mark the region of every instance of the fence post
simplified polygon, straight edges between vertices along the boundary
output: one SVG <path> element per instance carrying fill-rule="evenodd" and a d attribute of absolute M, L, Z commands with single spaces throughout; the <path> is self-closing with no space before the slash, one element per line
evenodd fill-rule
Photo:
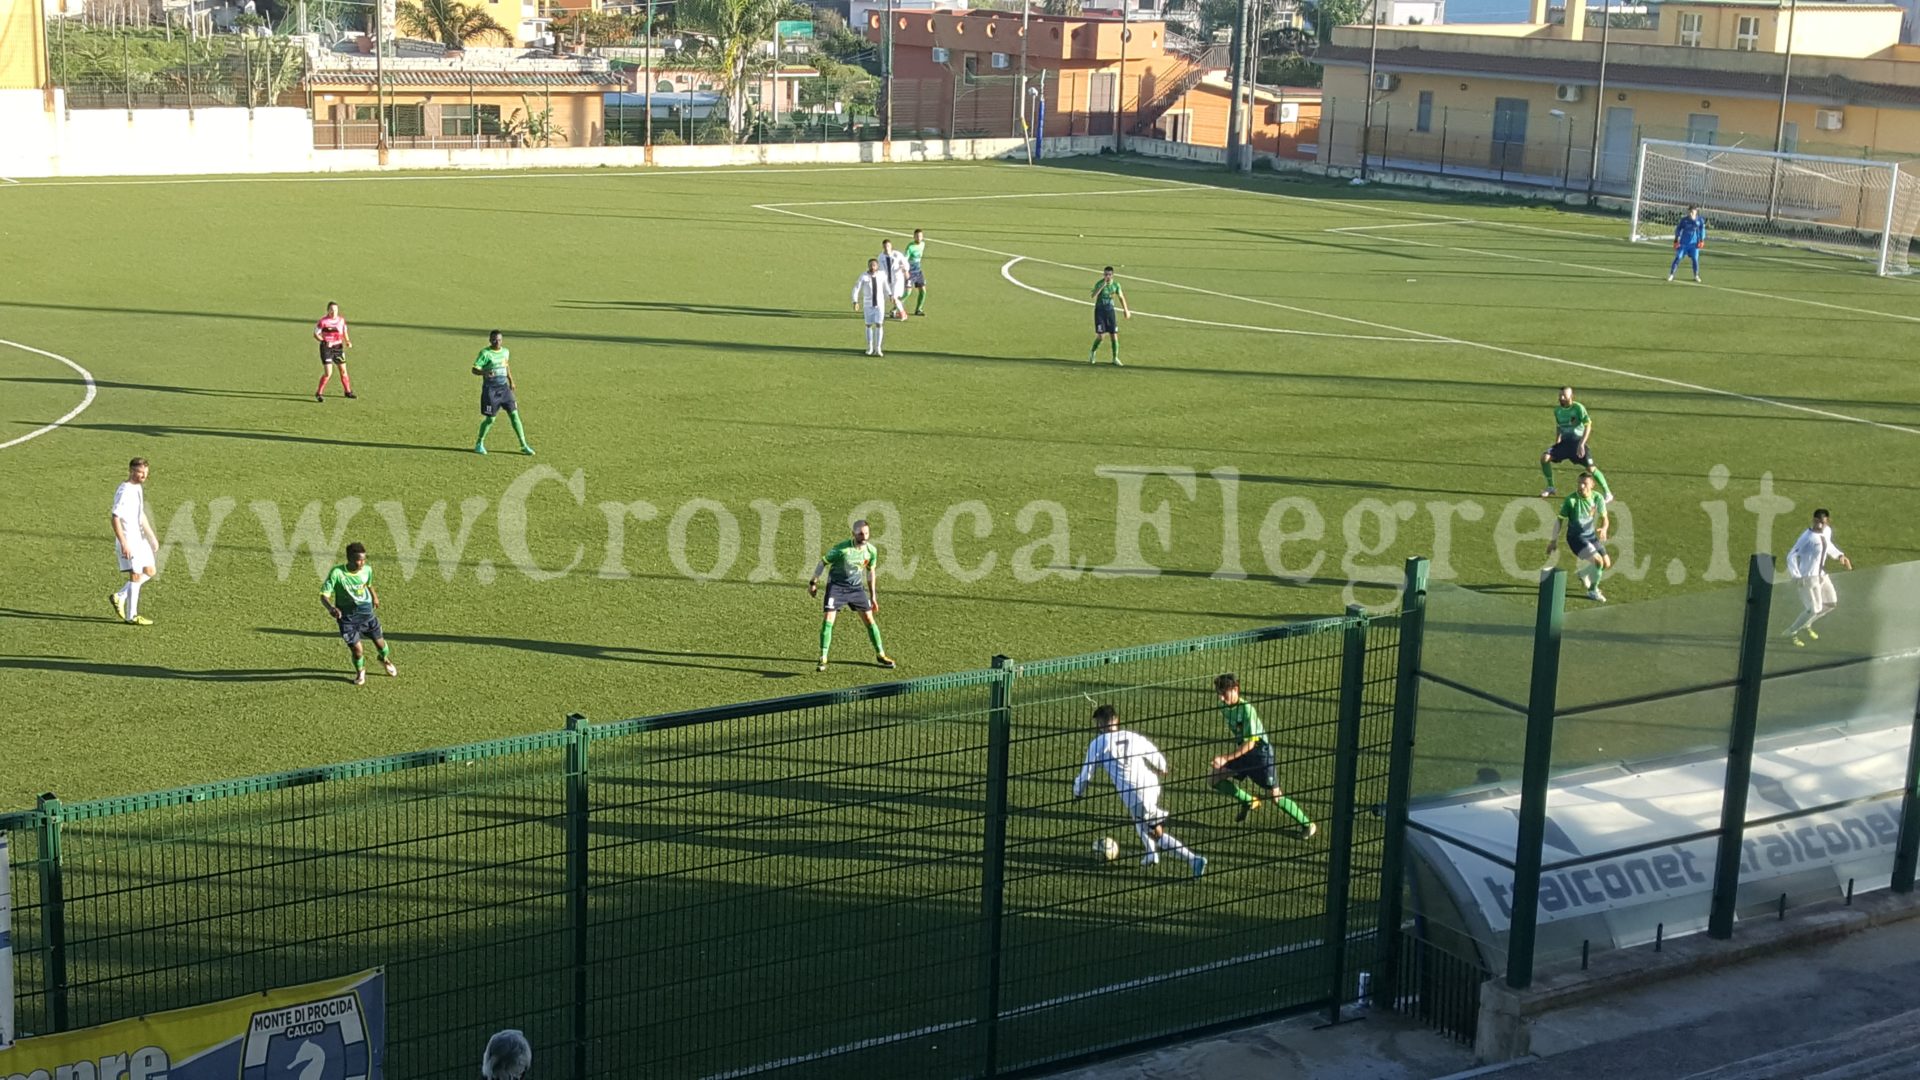
<path fill-rule="evenodd" d="M 1709 921 L 1709 937 L 1726 940 L 1732 936 L 1743 851 L 1744 831 L 1766 651 L 1766 641 L 1775 568 L 1771 554 L 1754 553 L 1750 558 L 1735 699 L 1731 723 Z"/>
<path fill-rule="evenodd" d="M 1338 1024 L 1345 991 L 1350 867 L 1360 723 L 1363 703 L 1368 622 L 1364 607 L 1350 606 L 1342 647 L 1341 678 L 1328 835 L 1329 855 L 1323 947 L 1327 950 L 1329 1024 Z"/>
<path fill-rule="evenodd" d="M 566 815 L 566 869 L 568 920 L 570 929 L 572 981 L 571 1032 L 573 1047 L 573 1077 L 588 1077 L 589 917 L 588 913 L 590 812 L 588 752 L 590 738 L 588 718 L 578 713 L 567 716 L 565 723 L 570 736 L 565 752 Z"/>
<path fill-rule="evenodd" d="M 983 1035 L 983 1076 L 997 1076 L 998 1060 L 998 1024 L 1001 990 L 1001 951 L 1004 938 L 1004 879 L 1011 730 L 1011 685 L 1016 672 L 1007 656 L 997 655 L 992 658 L 992 667 L 999 675 L 991 685 L 988 724 L 989 741 L 986 780 L 985 831 L 983 849 L 981 909 L 986 938 L 982 952 L 982 997 L 980 1019 Z"/>
<path fill-rule="evenodd" d="M 1445 175 L 1450 107 L 1442 106 L 1442 126 L 1438 167 L 1440 175 Z"/>
<path fill-rule="evenodd" d="M 1914 722 L 1910 734 L 1910 746 L 1902 801 L 1900 825 L 1893 868 L 1891 887 L 1895 893 L 1911 893 L 1915 886 L 1916 864 L 1920 859 L 1920 689 L 1917 689 Z"/>
<path fill-rule="evenodd" d="M 39 812 L 38 834 L 41 919 L 41 935 L 45 945 L 44 978 L 52 1030 L 57 1033 L 69 1030 L 68 985 L 66 958 L 62 838 L 63 830 L 60 800 L 51 793 L 40 795 L 36 807 Z"/>
<path fill-rule="evenodd" d="M 1526 989 L 1532 981 L 1548 785 L 1550 774 L 1567 571 L 1556 567 L 1547 573 L 1539 588 L 1535 627 L 1520 810 L 1517 828 L 1506 984 L 1515 989 Z"/>
<path fill-rule="evenodd" d="M 1424 629 L 1428 591 L 1429 561 L 1416 556 L 1407 560 L 1398 630 L 1398 651 L 1379 890 L 1379 903 L 1373 983 L 1375 997 L 1391 1003 L 1398 997 L 1399 954 L 1403 891 L 1402 880 Z"/>

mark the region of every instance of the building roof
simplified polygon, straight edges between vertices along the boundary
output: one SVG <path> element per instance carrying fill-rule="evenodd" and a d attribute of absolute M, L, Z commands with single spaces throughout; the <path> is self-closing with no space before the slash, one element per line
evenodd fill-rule
<path fill-rule="evenodd" d="M 1275 103 L 1312 103 L 1322 100 L 1323 90 L 1319 87 L 1299 87 L 1262 85 L 1257 88 L 1258 101 Z M 1231 78 L 1226 70 L 1207 72 L 1197 85 L 1221 93 L 1231 93 Z"/>
<path fill-rule="evenodd" d="M 489 69 L 449 68 L 432 71 L 406 70 L 387 72 L 384 83 L 391 86 L 501 88 L 506 87 L 564 87 L 624 85 L 625 80 L 620 74 L 608 71 L 546 71 L 524 72 Z M 308 76 L 308 83 L 314 85 L 375 86 L 377 73 L 371 71 L 318 69 Z"/>
<path fill-rule="evenodd" d="M 1845 0 L 1663 0 L 1654 0 L 1657 5 L 1663 7 L 1708 7 L 1785 9 L 1791 6 L 1802 10 L 1905 11 L 1899 5 L 1888 3 L 1862 3 Z"/>
<path fill-rule="evenodd" d="M 1599 78 L 1598 60 L 1531 57 L 1413 48 L 1379 49 L 1376 63 L 1381 70 L 1500 77 L 1546 82 L 1594 84 Z M 1715 70 L 1678 66 L 1608 63 L 1607 84 L 1625 89 L 1704 91 L 1737 96 L 1777 97 L 1781 91 L 1779 74 Z M 1792 75 L 1791 96 L 1801 101 L 1920 108 L 1920 87 L 1858 81 L 1838 75 L 1804 76 Z M 1323 65 L 1366 67 L 1369 50 L 1357 46 L 1322 45 L 1313 59 Z"/>

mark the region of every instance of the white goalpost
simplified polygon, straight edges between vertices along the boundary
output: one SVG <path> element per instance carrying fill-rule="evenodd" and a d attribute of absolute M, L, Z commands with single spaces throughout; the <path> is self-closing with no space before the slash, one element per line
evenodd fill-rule
<path fill-rule="evenodd" d="M 1908 274 L 1915 232 L 1920 231 L 1920 163 L 1851 159 L 1647 139 L 1641 142 L 1633 192 L 1631 240 L 1664 240 L 1689 207 L 1699 206 L 1714 241 L 1751 242 L 1796 247 L 1870 260 L 1879 274 Z"/>

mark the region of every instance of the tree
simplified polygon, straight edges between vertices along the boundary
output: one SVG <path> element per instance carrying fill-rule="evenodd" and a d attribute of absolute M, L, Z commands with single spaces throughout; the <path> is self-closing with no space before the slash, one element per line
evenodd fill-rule
<path fill-rule="evenodd" d="M 1330 42 L 1333 28 L 1338 26 L 1358 24 L 1369 20 L 1368 7 L 1369 0 L 1303 0 L 1302 7 L 1307 13 L 1317 41 L 1324 43 Z"/>
<path fill-rule="evenodd" d="M 729 123 L 738 126 L 745 114 L 746 85 L 749 74 L 764 67 L 768 59 L 758 55 L 757 46 L 772 39 L 776 23 L 785 6 L 784 0 L 679 0 L 675 26 L 702 36 L 705 43 L 705 58 L 721 77 L 729 108 Z"/>
<path fill-rule="evenodd" d="M 1063 16 L 1077 16 L 1083 13 L 1081 0 L 1044 0 L 1041 9 L 1045 14 Z"/>
<path fill-rule="evenodd" d="M 468 43 L 491 37 L 506 45 L 515 44 L 512 32 L 498 23 L 481 7 L 468 5 L 457 0 L 403 0 L 397 5 L 396 14 L 399 29 L 406 34 L 436 41 L 450 49 L 463 49 Z"/>

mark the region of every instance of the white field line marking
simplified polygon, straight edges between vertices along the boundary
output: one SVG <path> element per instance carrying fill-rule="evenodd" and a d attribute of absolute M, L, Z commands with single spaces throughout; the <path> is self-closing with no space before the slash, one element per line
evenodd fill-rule
<path fill-rule="evenodd" d="M 1451 218 L 1443 220 L 1331 228 L 1323 230 L 1332 233 L 1360 233 L 1384 230 L 1434 227 L 1455 224 L 1472 224 L 1475 220 L 1464 218 Z"/>
<path fill-rule="evenodd" d="M 1078 1001 L 1170 981 L 1251 962 L 1322 947 L 1320 939 L 1258 951 L 1160 974 L 1136 978 L 1004 1010 L 999 1014 L 1003 1018 L 1013 1018 Z M 705 1080 L 729 1080 L 824 1059 L 974 1025 L 978 1021 L 969 1019 L 934 1024 L 911 1030 L 847 1043 L 821 1050 L 709 1075 Z M 1349 932 L 1348 941 L 1362 940 L 1373 932 Z"/>
<path fill-rule="evenodd" d="M 1205 320 L 1143 311 L 1133 311 L 1135 315 L 1195 325 L 1287 335 L 1417 344 L 1447 344 L 1430 338 L 1348 334 L 1288 329 Z M 1041 289 L 1019 280 L 1011 272 L 1012 267 L 1022 261 L 1027 261 L 1025 256 L 1016 256 L 1002 266 L 1000 272 L 1004 279 L 1022 289 L 1050 298 L 1084 306 L 1092 306 L 1092 300 L 1071 297 Z"/>
<path fill-rule="evenodd" d="M 1366 213 L 1387 214 L 1432 219 L 1452 218 L 1459 223 L 1483 225 L 1499 228 L 1527 228 L 1483 219 L 1464 219 L 1437 213 L 1348 202 L 1344 200 L 1318 199 L 1281 193 L 1237 188 L 1218 188 L 1186 181 L 1168 180 L 1169 184 L 1200 188 L 1228 194 L 1240 194 L 1327 206 L 1338 206 Z M 1703 284 L 1702 287 L 1740 295 L 1912 322 L 1920 322 L 1920 316 L 1911 316 L 1834 304 L 1804 298 L 1739 289 L 1723 285 Z M 1547 265 L 1594 270 L 1602 273 L 1646 279 L 1658 279 L 1658 275 L 1545 260 L 1529 260 Z M 1481 254 L 1492 254 L 1459 248 L 1444 249 Z M 1516 259 L 1520 256 L 1502 256 Z"/>
<path fill-rule="evenodd" d="M 0 180 L 10 184 L 18 185 L 21 181 L 8 177 L 0 176 Z"/>
<path fill-rule="evenodd" d="M 57 429 L 72 420 L 90 406 L 95 399 L 97 390 L 93 376 L 84 367 L 67 357 L 13 341 L 0 339 L 0 346 L 8 346 L 59 361 L 65 364 L 79 374 L 85 385 L 84 398 L 77 406 L 58 419 L 33 431 L 5 442 L 0 442 L 0 451 L 15 446 Z"/>
<path fill-rule="evenodd" d="M 1082 196 L 1139 194 L 1168 194 L 1166 188 L 1132 188 L 1124 189 L 1068 191 L 904 198 L 791 202 L 765 204 L 756 208 L 773 209 L 792 207 L 811 207 L 928 203 L 1014 199 L 1054 198 Z"/>
<path fill-rule="evenodd" d="M 1133 275 L 1133 280 L 1219 298 L 1241 301 L 1382 331 L 1419 338 L 1663 385 L 1695 392 L 1736 399 L 1787 410 L 1919 436 L 1920 429 L 1874 421 L 1850 415 L 1699 384 L 1454 337 L 1300 307 L 1262 299 Z M 1092 268 L 943 239 L 941 244 L 1007 258 L 1018 258 L 1037 263 L 1094 274 Z M 890 233 L 897 231 L 757 203 L 753 208 L 869 232 Z M 1426 245 L 1422 242 L 1383 237 L 1392 242 Z"/>
<path fill-rule="evenodd" d="M 1658 280 L 1658 275 L 1588 264 L 1575 263 L 1408 239 L 1395 236 L 1376 236 L 1381 242 L 1433 248 L 1442 250 L 1565 268 L 1576 268 L 1603 274 L 1646 280 Z M 1752 297 L 1795 303 L 1851 313 L 1875 316 L 1920 324 L 1920 316 L 1900 314 L 1861 308 L 1798 297 L 1790 297 L 1726 286 L 1701 283 L 1701 287 Z M 1491 226 L 1499 223 L 1485 222 Z"/>
<path fill-rule="evenodd" d="M 585 172 L 535 169 L 509 173 L 449 172 L 397 175 L 373 172 L 326 175 L 272 175 L 225 177 L 163 177 L 143 179 L 71 180 L 49 180 L 15 184 L 29 187 L 112 186 L 145 186 L 191 184 L 289 183 L 341 183 L 371 181 L 399 182 L 406 181 L 488 180 L 568 178 L 629 178 L 680 175 L 825 173 L 938 169 L 976 169 L 984 166 L 965 163 L 873 164 L 795 168 L 770 168 L 755 166 L 701 167 L 655 166 L 608 166 Z"/>

